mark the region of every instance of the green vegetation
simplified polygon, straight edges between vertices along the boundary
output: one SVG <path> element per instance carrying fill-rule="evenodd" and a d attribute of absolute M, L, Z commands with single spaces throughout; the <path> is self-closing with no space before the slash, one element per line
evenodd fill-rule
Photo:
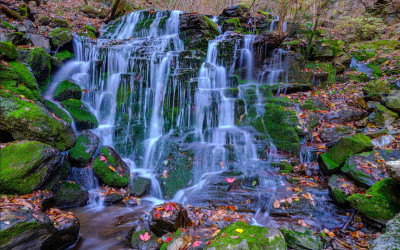
<path fill-rule="evenodd" d="M 58 84 L 53 94 L 53 98 L 58 101 L 63 101 L 67 100 L 72 99 L 80 100 L 82 96 L 82 91 L 80 87 L 80 86 L 69 80 L 64 80 Z"/>
<path fill-rule="evenodd" d="M 55 55 L 54 53 L 54 57 L 55 57 L 61 61 L 65 61 L 74 57 L 74 54 L 71 53 L 67 50 L 63 50 L 59 52 L 58 51 Z"/>
<path fill-rule="evenodd" d="M 60 108 L 54 103 L 48 100 L 45 100 L 45 105 L 47 109 L 57 117 L 61 119 L 66 122 L 70 123 L 70 124 L 72 123 L 72 119 L 67 112 Z"/>
<path fill-rule="evenodd" d="M 16 59 L 18 55 L 18 52 L 15 46 L 10 42 L 0 42 L 0 59 L 4 59 L 12 61 Z"/>
<path fill-rule="evenodd" d="M 330 84 L 331 85 L 336 83 L 336 70 L 332 65 L 331 63 L 312 62 L 308 62 L 305 67 L 312 70 L 322 71 L 328 73 L 329 75 L 328 80 L 328 84 Z"/>
<path fill-rule="evenodd" d="M 61 102 L 61 104 L 70 114 L 74 120 L 76 126 L 78 130 L 91 129 L 97 127 L 98 127 L 98 123 L 97 119 L 84 105 L 80 100 L 72 99 L 68 99 L 70 100 L 65 100 Z"/>

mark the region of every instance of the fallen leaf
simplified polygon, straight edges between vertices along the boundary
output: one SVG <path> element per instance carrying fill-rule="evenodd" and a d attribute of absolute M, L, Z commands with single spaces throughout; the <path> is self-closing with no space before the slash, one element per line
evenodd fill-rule
<path fill-rule="evenodd" d="M 234 178 L 226 178 L 226 182 L 231 183 L 233 183 L 235 181 L 236 177 L 232 177 Z"/>
<path fill-rule="evenodd" d="M 116 171 L 112 166 L 108 166 L 110 167 L 108 168 L 114 172 Z"/>
<path fill-rule="evenodd" d="M 203 243 L 202 241 L 196 241 L 193 243 L 193 247 L 197 247 Z"/>
<path fill-rule="evenodd" d="M 277 209 L 280 207 L 280 202 L 277 200 L 275 200 L 273 204 L 273 207 Z"/>
<path fill-rule="evenodd" d="M 243 233 L 244 230 L 239 228 L 239 229 L 234 230 L 239 233 Z"/>
<path fill-rule="evenodd" d="M 151 237 L 151 235 L 147 232 L 143 235 L 141 234 L 139 235 L 141 240 L 145 242 L 149 240 Z"/>

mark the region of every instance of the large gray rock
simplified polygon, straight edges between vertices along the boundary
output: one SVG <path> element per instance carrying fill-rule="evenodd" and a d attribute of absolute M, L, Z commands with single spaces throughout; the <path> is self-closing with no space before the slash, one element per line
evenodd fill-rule
<path fill-rule="evenodd" d="M 395 160 L 397 161 L 387 161 L 386 164 L 386 170 L 390 177 L 394 179 L 399 182 L 400 182 L 400 159 Z"/>
<path fill-rule="evenodd" d="M 398 113 L 400 113 L 400 90 L 397 91 L 389 96 L 383 99 L 383 101 L 385 105 L 388 109 L 392 110 Z"/>
<path fill-rule="evenodd" d="M 27 33 L 26 35 L 29 40 L 37 47 L 43 48 L 46 52 L 46 53 L 50 53 L 51 49 L 50 43 L 49 39 L 41 35 L 39 35 L 31 33 Z"/>
<path fill-rule="evenodd" d="M 385 233 L 380 236 L 375 240 L 371 246 L 370 250 L 381 250 L 396 249 L 400 249 L 400 214 L 397 214 L 393 219 L 386 224 L 386 226 Z"/>
<path fill-rule="evenodd" d="M 381 128 L 382 128 L 386 127 L 390 125 L 398 118 L 398 114 L 388 109 L 384 106 L 383 105 L 379 105 L 374 109 L 376 110 L 372 113 L 371 114 L 368 119 L 376 125 Z"/>
<path fill-rule="evenodd" d="M 323 244 L 322 243 L 321 239 L 317 236 L 314 235 L 312 231 L 307 228 L 295 225 L 291 226 L 288 226 L 280 229 L 283 235 L 288 246 L 289 247 L 295 249 L 306 249 L 313 250 L 322 249 Z"/>

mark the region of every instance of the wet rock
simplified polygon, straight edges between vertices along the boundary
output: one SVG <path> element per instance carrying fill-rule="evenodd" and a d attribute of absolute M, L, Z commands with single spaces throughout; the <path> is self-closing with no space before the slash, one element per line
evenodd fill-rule
<path fill-rule="evenodd" d="M 111 205 L 121 203 L 124 197 L 122 195 L 115 193 L 114 194 L 110 194 L 105 197 L 104 202 L 107 205 Z"/>
<path fill-rule="evenodd" d="M 369 137 L 368 137 L 363 134 L 356 134 L 340 139 L 333 147 L 329 149 L 327 153 L 323 154 L 318 158 L 318 162 L 321 170 L 326 174 L 331 174 L 339 170 L 341 166 L 345 161 L 348 156 L 359 153 L 372 150 L 373 146 L 371 142 Z"/>
<path fill-rule="evenodd" d="M 58 101 L 62 101 L 71 99 L 75 99 L 80 100 L 82 96 L 82 91 L 79 85 L 75 84 L 73 81 L 69 80 L 64 80 L 58 84 L 53 94 L 53 98 Z"/>
<path fill-rule="evenodd" d="M 329 127 L 323 127 L 321 132 L 320 132 L 319 138 L 324 142 L 334 142 L 338 140 L 343 137 L 347 136 L 353 133 L 354 132 L 354 128 L 350 126 L 340 125 L 335 125 L 337 126 Z"/>
<path fill-rule="evenodd" d="M 48 111 L 34 103 L 28 102 L 2 90 L 0 90 L 0 129 L 11 133 L 14 139 L 18 140 L 22 140 L 26 139 L 39 141 L 53 146 L 61 151 L 65 151 L 73 146 L 76 138 L 72 128 L 69 124 L 52 116 Z M 21 85 L 19 89 L 23 89 Z"/>
<path fill-rule="evenodd" d="M 50 74 L 52 70 L 50 61 L 52 57 L 42 48 L 37 48 L 32 49 L 20 50 L 18 57 L 18 61 L 25 63 L 30 67 L 41 89 L 46 89 L 50 80 Z"/>
<path fill-rule="evenodd" d="M 312 90 L 312 85 L 308 84 L 277 84 L 279 85 L 274 85 L 271 87 L 271 91 L 275 94 L 279 93 L 277 92 L 289 94 L 300 92 L 304 92 Z"/>
<path fill-rule="evenodd" d="M 31 20 L 27 20 L 24 22 L 24 26 L 25 28 L 27 33 L 31 33 L 34 32 L 34 31 L 36 27 L 36 26 Z"/>
<path fill-rule="evenodd" d="M 61 48 L 71 43 L 73 39 L 73 35 L 69 28 L 54 28 L 48 35 L 49 39 L 53 49 L 56 49 Z"/>
<path fill-rule="evenodd" d="M 383 225 L 394 217 L 398 213 L 400 212 L 400 198 L 398 195 L 400 192 L 400 184 L 391 178 L 387 178 L 376 183 L 364 194 L 354 194 L 347 199 L 350 205 L 356 209 L 362 214 L 368 218 L 374 221 Z"/>
<path fill-rule="evenodd" d="M 100 140 L 98 136 L 93 133 L 89 131 L 83 131 L 79 137 L 77 138 L 75 146 L 71 148 L 68 154 L 68 160 L 75 166 L 84 166 L 88 163 L 89 163 L 96 151 L 99 145 Z"/>
<path fill-rule="evenodd" d="M 50 53 L 51 50 L 50 41 L 49 39 L 41 35 L 34 34 L 30 33 L 27 33 L 26 35 L 28 39 L 32 42 L 34 46 L 44 49 L 46 53 Z"/>
<path fill-rule="evenodd" d="M 32 210 L 16 209 L 15 211 L 7 210 L 2 212 L 2 218 L 6 219 L 0 221 L 0 249 L 39 249 L 43 246 L 45 242 L 51 239 L 54 232 L 54 228 L 53 223 L 45 214 L 33 212 Z"/>
<path fill-rule="evenodd" d="M 356 187 L 353 182 L 350 181 L 341 176 L 333 175 L 329 178 L 328 188 L 329 186 L 329 191 L 331 196 L 337 203 L 341 204 L 345 204 L 347 201 L 347 197 L 355 193 L 356 189 Z"/>
<path fill-rule="evenodd" d="M 81 12 L 83 12 L 87 17 L 92 18 L 99 18 L 104 19 L 105 17 L 105 13 L 102 13 L 104 12 L 100 10 L 102 9 L 98 9 L 91 6 L 85 6 L 80 8 Z"/>
<path fill-rule="evenodd" d="M 384 106 L 382 105 L 378 105 L 375 109 L 373 113 L 369 116 L 369 121 L 373 122 L 376 125 L 381 128 L 387 127 L 393 123 L 398 117 L 398 114 L 392 111 L 391 111 Z"/>
<path fill-rule="evenodd" d="M 97 176 L 107 185 L 114 187 L 127 187 L 129 183 L 129 176 L 130 178 L 129 168 L 126 164 L 116 152 L 113 148 L 109 147 L 101 147 L 99 155 L 95 159 L 93 163 L 93 168 Z"/>
<path fill-rule="evenodd" d="M 269 57 L 271 51 L 272 51 L 280 46 L 283 42 L 285 38 L 285 36 L 277 33 L 271 32 L 273 33 L 267 33 L 258 35 L 254 40 L 253 44 L 253 48 L 255 53 L 255 60 L 260 63 L 265 61 L 265 59 Z"/>
<path fill-rule="evenodd" d="M 153 250 L 158 249 L 160 244 L 157 241 L 158 237 L 153 233 L 149 231 L 147 227 L 143 225 L 136 225 L 129 233 L 128 237 L 129 241 L 129 245 L 134 249 L 143 250 Z M 140 237 L 140 235 L 144 236 L 146 233 L 150 235 L 150 239 L 147 241 L 143 241 Z"/>
<path fill-rule="evenodd" d="M 386 170 L 391 178 L 395 179 L 396 181 L 400 182 L 400 159 L 399 161 L 398 157 L 400 157 L 400 153 L 397 158 L 398 160 L 392 161 L 387 161 L 386 164 Z"/>
<path fill-rule="evenodd" d="M 18 55 L 18 52 L 15 46 L 10 42 L 0 42 L 0 59 L 10 60 L 12 61 L 16 59 Z"/>
<path fill-rule="evenodd" d="M 40 25 L 46 26 L 46 25 L 50 24 L 51 20 L 50 17 L 49 17 L 45 15 L 39 15 L 37 18 L 37 23 Z"/>
<path fill-rule="evenodd" d="M 59 171 L 61 158 L 60 152 L 56 149 L 40 142 L 28 141 L 22 141 L 13 143 L 1 149 L 0 189 L 0 193 L 7 194 L 26 194 L 38 189 L 53 181 L 54 175 Z"/>
<path fill-rule="evenodd" d="M 27 38 L 23 33 L 19 32 L 10 32 L 12 33 L 7 33 L 5 34 L 6 40 L 10 41 L 11 42 L 15 45 L 24 45 L 28 42 Z"/>
<path fill-rule="evenodd" d="M 388 81 L 384 80 L 375 80 L 368 82 L 362 89 L 362 90 L 365 96 L 365 100 L 368 101 L 381 101 L 381 99 L 385 96 L 390 94 L 391 92 L 390 88 L 390 84 Z"/>
<path fill-rule="evenodd" d="M 395 137 L 391 135 L 385 135 L 381 136 L 372 140 L 371 141 L 373 145 L 377 148 L 384 148 L 386 147 L 390 144 L 395 141 Z"/>
<path fill-rule="evenodd" d="M 55 194 L 57 198 L 56 204 L 60 207 L 65 207 L 82 206 L 86 205 L 89 199 L 89 195 L 88 191 L 83 189 L 82 187 L 75 183 L 72 183 L 68 181 L 64 181 L 56 186 L 55 190 L 56 188 Z"/>
<path fill-rule="evenodd" d="M 164 249 L 169 250 L 182 249 L 186 249 L 192 241 L 192 236 L 188 233 L 185 232 L 184 229 L 179 229 L 171 236 L 171 240 L 167 243 L 164 243 L 161 248 Z"/>
<path fill-rule="evenodd" d="M 378 138 L 382 136 L 386 135 L 390 132 L 386 129 L 384 128 L 382 129 L 368 127 L 361 131 L 372 139 L 374 138 Z"/>
<path fill-rule="evenodd" d="M 223 228 L 218 234 L 217 237 L 213 239 L 206 249 L 273 249 L 279 250 L 280 249 L 285 250 L 287 246 L 285 239 L 282 234 L 278 229 L 267 227 L 252 226 L 240 221 Z"/>
<path fill-rule="evenodd" d="M 76 128 L 80 131 L 88 129 L 92 129 L 98 127 L 98 121 L 97 119 L 82 102 L 82 101 L 75 99 L 69 99 L 61 102 L 61 104 L 69 113 L 72 117 L 74 119 Z"/>
<path fill-rule="evenodd" d="M 144 195 L 150 190 L 151 184 L 151 180 L 147 178 L 141 177 L 135 177 L 132 181 L 132 183 L 130 187 L 130 194 L 137 197 L 140 197 Z"/>
<path fill-rule="evenodd" d="M 237 5 L 231 6 L 223 10 L 220 16 L 226 18 L 243 17 L 249 12 L 249 7 L 245 6 L 247 5 L 239 4 L 241 5 Z"/>
<path fill-rule="evenodd" d="M 379 104 L 380 106 L 380 102 L 373 101 L 369 101 L 365 104 L 367 105 L 366 107 L 367 111 L 371 112 L 371 111 L 375 110 L 375 109 Z"/>
<path fill-rule="evenodd" d="M 391 95 L 383 99 L 383 102 L 387 108 L 395 112 L 400 113 L 400 90 L 397 91 Z"/>
<path fill-rule="evenodd" d="M 280 228 L 280 230 L 284 237 L 288 247 L 290 248 L 297 249 L 307 249 L 311 250 L 318 249 L 322 249 L 323 244 L 322 243 L 321 239 L 317 236 L 314 235 L 312 231 L 307 228 L 295 225 L 291 225 L 286 227 Z"/>
<path fill-rule="evenodd" d="M 327 122 L 334 123 L 344 123 L 349 122 L 358 121 L 362 119 L 367 116 L 367 113 L 363 111 L 359 110 L 350 110 L 346 109 L 348 110 L 341 110 L 335 111 L 332 113 L 326 115 L 325 119 Z"/>
<path fill-rule="evenodd" d="M 385 162 L 390 160 L 397 156 L 400 152 L 399 150 L 376 150 L 371 152 L 366 152 L 348 157 L 344 165 L 341 170 L 343 172 L 358 185 L 362 187 L 369 188 L 376 182 L 383 179 L 389 177 L 385 170 Z"/>
<path fill-rule="evenodd" d="M 51 19 L 50 27 L 51 26 L 53 28 L 69 28 L 70 25 L 69 24 L 67 20 L 63 19 L 56 19 L 55 18 Z"/>
<path fill-rule="evenodd" d="M 43 191 L 36 191 L 31 194 L 33 195 L 31 200 L 35 201 L 36 204 L 40 207 L 42 212 L 50 208 L 55 206 L 56 201 L 56 197 L 54 193 L 50 191 L 45 190 Z"/>
<path fill-rule="evenodd" d="M 150 213 L 149 224 L 150 229 L 155 235 L 160 236 L 166 233 L 170 232 L 174 232 L 181 228 L 185 228 L 188 222 L 188 214 L 185 208 L 181 204 L 172 202 L 168 202 L 160 205 L 154 206 Z"/>
<path fill-rule="evenodd" d="M 53 102 L 49 101 L 50 100 L 45 100 L 45 106 L 48 111 L 53 114 L 58 118 L 70 124 L 72 123 L 72 119 L 68 113 Z"/>
<path fill-rule="evenodd" d="M 372 244 L 370 248 L 371 250 L 375 250 L 396 249 L 400 249 L 400 214 L 397 214 L 394 218 L 387 223 L 386 226 L 384 233 L 377 238 Z"/>

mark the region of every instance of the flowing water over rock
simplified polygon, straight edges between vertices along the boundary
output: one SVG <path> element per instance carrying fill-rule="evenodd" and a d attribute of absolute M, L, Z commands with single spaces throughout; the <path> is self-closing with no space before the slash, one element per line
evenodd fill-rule
<path fill-rule="evenodd" d="M 277 173 L 271 163 L 280 161 L 283 157 L 278 154 L 274 143 L 267 133 L 260 133 L 259 129 L 266 131 L 263 123 L 264 105 L 263 86 L 288 81 L 285 70 L 285 50 L 277 49 L 258 73 L 254 71 L 255 65 L 253 45 L 255 35 L 243 35 L 227 32 L 209 41 L 207 52 L 185 50 L 184 42 L 179 34 L 179 11 L 138 11 L 125 16 L 105 28 L 102 36 L 96 41 L 80 37 L 73 38 L 76 60 L 66 64 L 55 77 L 48 93 L 50 97 L 57 84 L 68 77 L 74 79 L 84 90 L 82 101 L 98 119 L 99 127 L 93 130 L 101 139 L 101 145 L 114 147 L 130 168 L 131 175 L 151 179 L 150 197 L 144 198 L 158 204 L 165 198 L 186 204 L 208 206 L 234 205 L 238 207 L 237 211 L 255 213 L 256 217 L 255 223 L 271 224 L 270 213 L 280 216 L 286 212 L 278 209 L 272 210 L 272 204 L 278 193 L 283 194 L 291 184 Z M 107 220 L 107 213 L 125 214 L 128 210 L 105 208 L 99 196 L 97 180 L 88 169 L 74 169 L 69 177 L 91 191 L 90 207 L 101 208 L 95 211 L 86 208 L 74 209 L 81 221 L 83 239 L 94 237 L 87 227 L 95 227 L 100 221 L 88 219 L 91 213 L 100 220 Z M 304 210 L 299 216 L 317 216 L 307 222 L 318 227 L 336 226 L 340 221 L 328 221 L 334 210 L 333 205 L 324 201 L 328 198 L 327 191 L 311 191 L 316 193 L 318 208 L 299 205 L 293 213 Z M 98 247 L 102 244 L 85 241 L 85 244 L 79 243 L 76 248 Z M 303 161 L 309 161 L 309 151 L 301 153 Z M 147 203 L 135 209 L 143 212 L 149 208 Z M 235 178 L 232 184 L 226 183 L 226 178 Z M 279 89 L 277 94 L 284 93 L 285 89 Z M 112 233 L 103 237 L 115 237 Z M 255 130 L 254 122 L 260 125 Z M 325 217 L 326 221 L 316 222 Z M 279 17 L 273 23 L 279 22 Z"/>

